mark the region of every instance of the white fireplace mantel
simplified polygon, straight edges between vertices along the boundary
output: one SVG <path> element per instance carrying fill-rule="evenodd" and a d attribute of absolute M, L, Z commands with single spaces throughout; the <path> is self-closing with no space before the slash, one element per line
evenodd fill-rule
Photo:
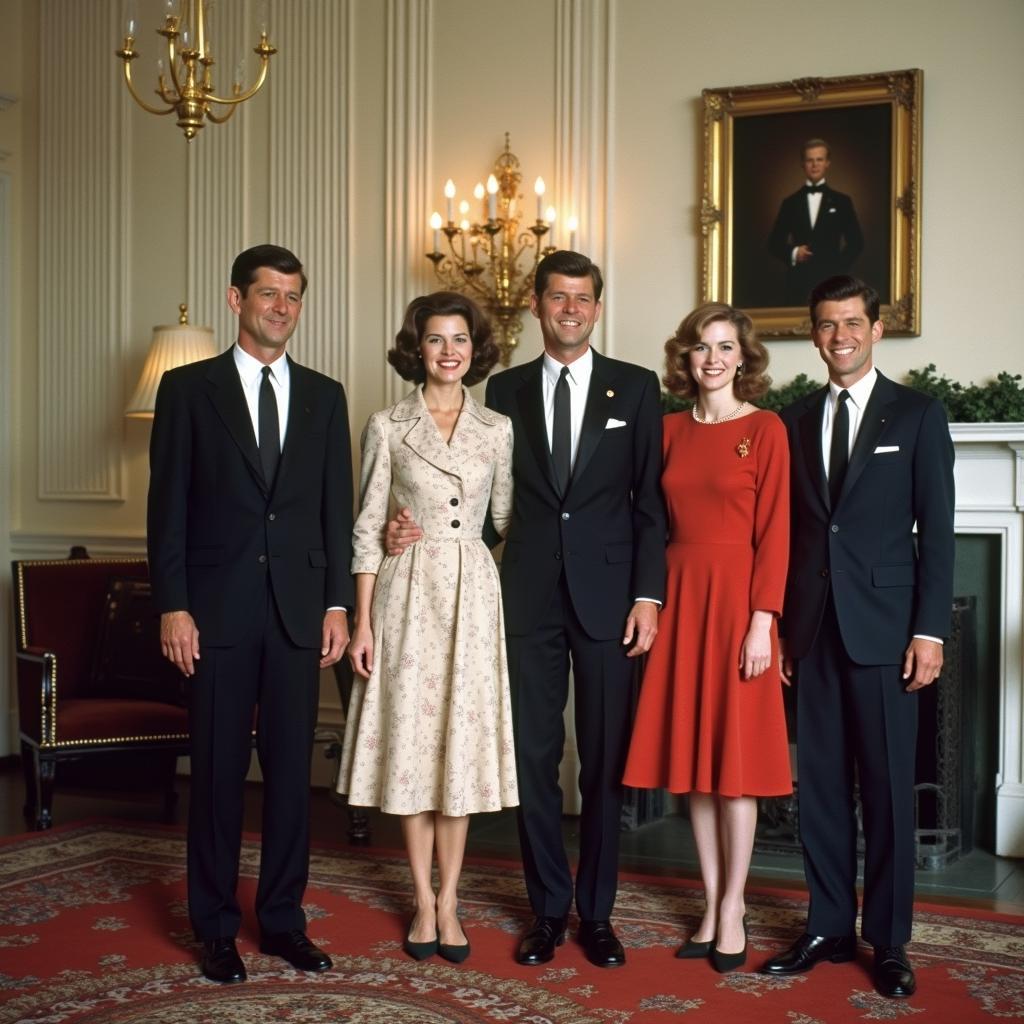
<path fill-rule="evenodd" d="M 998 769 L 994 782 L 996 793 L 996 829 L 995 852 L 1003 856 L 1024 857 L 1024 690 L 1024 423 L 952 424 L 950 428 L 956 451 L 956 502 L 955 525 L 956 533 L 996 535 L 1000 540 L 1001 603 L 999 628 L 1000 648 L 996 662 L 999 668 L 999 738 Z"/>

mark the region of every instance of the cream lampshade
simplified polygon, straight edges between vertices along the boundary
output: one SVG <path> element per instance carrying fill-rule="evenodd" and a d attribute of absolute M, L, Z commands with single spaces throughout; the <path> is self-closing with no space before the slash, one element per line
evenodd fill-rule
<path fill-rule="evenodd" d="M 125 410 L 125 416 L 137 418 L 151 418 L 154 414 L 156 395 L 162 374 L 167 370 L 216 355 L 217 351 L 212 328 L 190 325 L 187 321 L 187 308 L 184 304 L 179 307 L 181 311 L 180 323 L 173 325 L 155 326 L 150 348 L 136 388 Z"/>

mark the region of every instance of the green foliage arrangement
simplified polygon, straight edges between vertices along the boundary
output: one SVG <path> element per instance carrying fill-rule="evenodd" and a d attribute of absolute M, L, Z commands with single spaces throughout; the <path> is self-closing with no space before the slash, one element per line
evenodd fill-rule
<path fill-rule="evenodd" d="M 999 373 L 994 380 L 983 384 L 970 383 L 965 386 L 937 373 L 935 364 L 929 364 L 923 369 L 908 371 L 904 381 L 910 387 L 939 399 L 945 407 L 950 422 L 970 423 L 987 422 L 1024 422 L 1024 386 L 1021 374 Z M 801 373 L 788 383 L 770 389 L 756 404 L 762 408 L 777 412 L 823 386 L 822 382 L 810 380 L 806 374 Z M 687 410 L 693 403 L 662 391 L 662 406 L 665 413 Z"/>

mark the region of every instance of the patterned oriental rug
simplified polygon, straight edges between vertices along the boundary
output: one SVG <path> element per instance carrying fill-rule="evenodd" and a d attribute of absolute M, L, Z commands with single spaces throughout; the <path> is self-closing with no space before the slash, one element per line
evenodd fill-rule
<path fill-rule="evenodd" d="M 699 920 L 701 891 L 690 881 L 630 876 L 624 878 L 614 920 L 629 954 L 625 969 L 601 970 L 590 965 L 571 936 L 550 966 L 524 969 L 511 959 L 518 935 L 530 917 L 516 864 L 474 861 L 465 868 L 461 907 L 473 954 L 459 967 L 436 958 L 417 964 L 400 951 L 411 889 L 400 855 L 321 848 L 314 852 L 307 901 L 310 935 L 334 957 L 334 970 L 310 977 L 258 952 L 256 926 L 249 910 L 238 942 L 251 979 L 245 984 L 221 987 L 199 976 L 185 905 L 185 844 L 181 830 L 90 822 L 0 842 L 0 1024 L 270 1024 L 429 1024 L 475 1022 L 494 1024 L 636 1024 L 685 1018 L 693 1022 L 820 1024 L 867 1021 L 967 1022 L 1024 1019 L 1024 918 L 919 904 L 911 953 L 920 989 L 910 1001 L 890 1001 L 874 993 L 869 976 L 870 950 L 863 948 L 857 963 L 820 966 L 810 974 L 779 980 L 754 973 L 755 967 L 801 932 L 806 903 L 796 894 L 753 887 L 748 896 L 751 954 L 746 969 L 720 977 L 705 961 L 676 961 L 672 952 Z M 243 906 L 251 908 L 259 854 L 258 840 L 244 842 L 240 889 Z"/>

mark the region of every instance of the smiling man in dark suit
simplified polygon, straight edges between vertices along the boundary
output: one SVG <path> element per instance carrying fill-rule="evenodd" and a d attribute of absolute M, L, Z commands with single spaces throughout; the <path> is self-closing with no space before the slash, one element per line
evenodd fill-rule
<path fill-rule="evenodd" d="M 873 349 L 883 332 L 877 292 L 854 278 L 840 275 L 818 284 L 810 298 L 813 341 L 829 371 L 828 386 L 782 411 L 791 447 L 791 558 L 780 634 L 784 676 L 796 680 L 799 823 L 810 901 L 806 933 L 762 968 L 767 974 L 788 975 L 809 970 L 822 961 L 845 962 L 856 958 L 857 875 L 855 781 L 859 788 L 865 841 L 862 935 L 874 948 L 873 976 L 878 991 L 889 997 L 911 996 L 917 985 L 903 946 L 911 937 L 914 878 L 914 779 L 918 705 L 917 692 L 938 678 L 951 619 L 954 553 L 953 447 L 941 402 L 888 380 L 873 367 Z"/>
<path fill-rule="evenodd" d="M 219 356 L 167 372 L 159 385 L 152 436 L 147 542 L 163 652 L 190 680 L 191 775 L 188 844 L 188 907 L 194 932 L 203 945 L 201 967 L 206 978 L 225 983 L 244 981 L 247 974 L 234 942 L 242 915 L 236 897 L 241 841 L 244 781 L 249 767 L 253 719 L 257 708 L 257 747 L 263 775 L 262 845 L 256 911 L 261 931 L 261 951 L 282 957 L 298 969 L 316 971 L 331 967 L 331 960 L 307 938 L 301 902 L 308 875 L 309 839 L 308 808 L 310 758 L 317 713 L 319 668 L 337 663 L 349 639 L 344 609 L 354 600 L 350 565 L 352 520 L 351 454 L 346 401 L 341 384 L 293 362 L 284 351 L 299 319 L 306 280 L 300 260 L 281 246 L 259 245 L 240 254 L 234 262 L 226 300 L 238 319 L 237 344 Z"/>
<path fill-rule="evenodd" d="M 863 250 L 863 236 L 851 197 L 832 188 L 825 182 L 830 160 L 829 146 L 824 140 L 815 138 L 805 142 L 801 151 L 801 161 L 806 179 L 803 187 L 782 201 L 768 241 L 768 248 L 787 268 L 783 299 L 785 305 L 804 305 L 814 284 L 826 278 L 847 272 Z"/>

